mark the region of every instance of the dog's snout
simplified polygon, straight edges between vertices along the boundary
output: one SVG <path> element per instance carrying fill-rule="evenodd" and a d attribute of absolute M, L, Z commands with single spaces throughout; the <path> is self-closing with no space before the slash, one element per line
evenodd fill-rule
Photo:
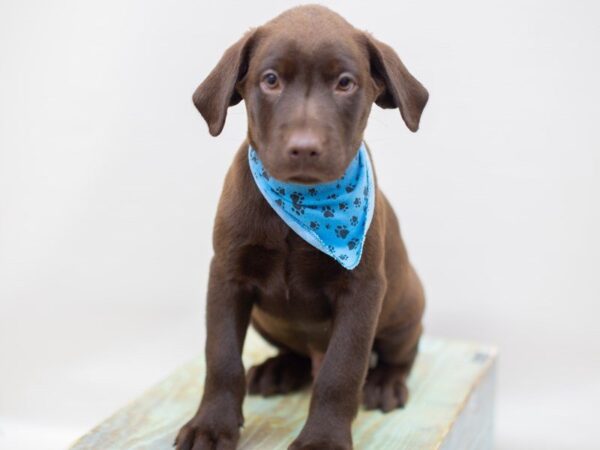
<path fill-rule="evenodd" d="M 293 160 L 314 160 L 318 159 L 322 152 L 320 140 L 315 133 L 308 131 L 296 131 L 289 138 L 286 149 L 286 152 L 289 158 Z"/>

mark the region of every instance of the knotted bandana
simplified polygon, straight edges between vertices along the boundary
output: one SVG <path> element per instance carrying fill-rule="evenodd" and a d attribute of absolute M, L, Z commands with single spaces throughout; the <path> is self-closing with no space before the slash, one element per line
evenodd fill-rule
<path fill-rule="evenodd" d="M 354 269 L 360 262 L 365 237 L 373 216 L 374 206 L 374 177 L 369 156 L 363 142 L 356 155 L 341 178 L 332 182 L 310 185 L 288 183 L 277 180 L 268 174 L 255 150 L 250 145 L 248 155 L 251 172 L 259 189 L 269 204 L 288 226 L 308 243 L 332 257 L 348 270 Z"/>

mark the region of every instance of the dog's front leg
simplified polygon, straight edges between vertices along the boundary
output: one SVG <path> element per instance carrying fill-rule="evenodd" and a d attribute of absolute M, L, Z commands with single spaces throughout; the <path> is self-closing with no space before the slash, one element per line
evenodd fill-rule
<path fill-rule="evenodd" d="M 206 347 L 206 376 L 203 397 L 196 415 L 180 430 L 175 442 L 177 450 L 202 450 L 209 449 L 235 450 L 239 437 L 239 429 L 243 423 L 242 404 L 245 393 L 245 375 L 241 354 L 252 307 L 250 293 L 237 283 L 228 280 L 227 271 L 215 256 L 211 264 L 207 300 L 206 322 L 207 326 Z"/>
<path fill-rule="evenodd" d="M 315 380 L 307 421 L 301 433 L 291 445 L 289 450 L 328 449 L 352 449 L 351 424 L 357 412 L 367 371 L 376 325 L 382 302 L 384 281 L 371 280 L 336 298 L 334 309 L 333 331 L 321 366 Z"/>

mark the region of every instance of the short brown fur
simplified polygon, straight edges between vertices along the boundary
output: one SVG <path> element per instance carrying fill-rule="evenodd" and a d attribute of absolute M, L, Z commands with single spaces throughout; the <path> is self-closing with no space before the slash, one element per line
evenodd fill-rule
<path fill-rule="evenodd" d="M 268 395 L 281 394 L 302 388 L 313 380 L 313 390 L 307 422 L 290 449 L 352 449 L 351 425 L 362 399 L 366 408 L 388 411 L 404 405 L 409 394 L 405 382 L 417 353 L 424 303 L 423 289 L 408 259 L 395 214 L 382 192 L 377 188 L 374 218 L 367 234 L 360 264 L 350 271 L 300 238 L 276 215 L 256 187 L 246 159 L 249 142 L 259 153 L 267 169 L 278 178 L 325 181 L 339 177 L 357 152 L 373 102 L 384 108 L 399 108 L 406 125 L 415 132 L 429 94 L 407 70 L 391 48 L 353 27 L 338 15 L 318 5 L 291 9 L 263 26 L 252 31 L 227 50 L 219 64 L 195 92 L 194 101 L 214 136 L 221 133 L 228 107 L 245 99 L 248 115 L 248 138 L 240 147 L 226 177 L 214 227 L 214 256 L 211 263 L 207 301 L 206 379 L 203 397 L 196 415 L 180 430 L 175 444 L 179 450 L 235 449 L 243 422 L 242 404 L 245 393 Z M 250 369 L 246 377 L 241 357 L 246 330 L 251 322 L 262 336 L 281 350 L 278 356 Z M 277 68 L 284 87 L 276 92 L 261 90 L 262 63 Z M 352 95 L 330 90 L 338 71 L 348 67 L 358 86 Z M 304 152 L 307 140 L 316 158 L 291 156 L 297 148 Z M 372 351 L 378 356 L 377 366 L 369 368 Z M 267 62 L 274 55 L 282 55 L 279 61 Z"/>

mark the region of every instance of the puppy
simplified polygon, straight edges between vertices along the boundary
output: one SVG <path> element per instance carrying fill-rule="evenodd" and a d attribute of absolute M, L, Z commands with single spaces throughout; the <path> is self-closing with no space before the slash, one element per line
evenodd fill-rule
<path fill-rule="evenodd" d="M 424 303 L 422 286 L 408 259 L 395 214 L 383 193 L 377 187 L 362 137 L 373 102 L 383 108 L 398 108 L 407 128 L 416 132 L 429 92 L 410 74 L 391 47 L 356 29 L 337 14 L 321 6 L 303 6 L 289 10 L 262 26 L 252 30 L 227 49 L 219 63 L 194 93 L 193 100 L 214 137 L 223 129 L 228 107 L 245 100 L 249 130 L 227 174 L 214 226 L 214 256 L 211 263 L 207 299 L 206 377 L 203 396 L 197 413 L 179 432 L 175 444 L 178 450 L 235 449 L 243 422 L 242 404 L 247 388 L 251 394 L 274 395 L 299 389 L 312 382 L 312 395 L 306 424 L 289 449 L 352 449 L 351 425 L 362 399 L 365 407 L 386 412 L 405 405 L 408 395 L 406 380 L 417 354 Z M 241 356 L 247 328 L 250 322 L 265 339 L 279 349 L 279 354 L 250 369 L 246 378 Z M 354 225 L 359 229 L 354 242 L 342 240 Z M 323 187 L 331 194 L 311 202 L 311 195 Z M 353 202 L 336 202 L 336 195 L 357 195 Z M 290 186 L 295 191 L 284 196 L 276 196 Z M 354 180 L 365 187 L 358 193 Z M 336 220 L 333 232 L 327 219 Z"/>

